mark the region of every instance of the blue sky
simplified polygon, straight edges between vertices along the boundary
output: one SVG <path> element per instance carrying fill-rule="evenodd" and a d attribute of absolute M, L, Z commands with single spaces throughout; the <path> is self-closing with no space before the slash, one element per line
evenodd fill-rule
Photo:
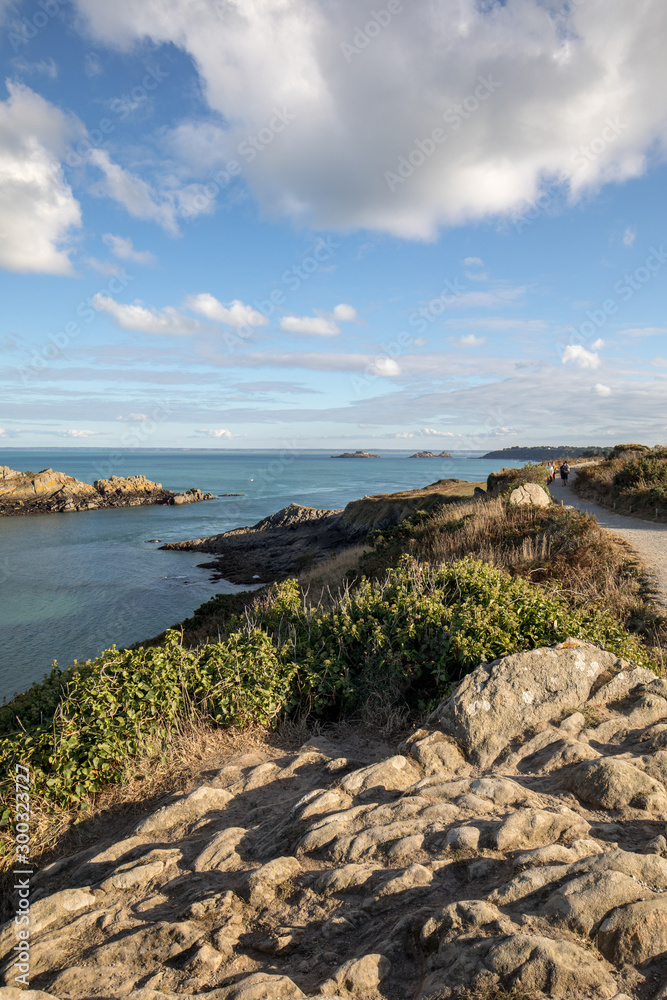
<path fill-rule="evenodd" d="M 653 443 L 665 441 L 667 227 L 666 222 L 667 8 L 661 0 L 645 0 L 631 7 L 621 0 L 528 0 L 359 3 L 352 0 L 62 0 L 0 0 L 0 342 L 3 351 L 1 437 L 6 446 L 193 447 L 338 447 L 483 449 L 521 443 L 609 444 L 629 439 Z"/>

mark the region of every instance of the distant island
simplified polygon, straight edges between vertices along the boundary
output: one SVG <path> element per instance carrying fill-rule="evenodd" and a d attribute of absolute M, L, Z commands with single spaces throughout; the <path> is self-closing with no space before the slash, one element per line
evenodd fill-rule
<path fill-rule="evenodd" d="M 599 447 L 544 446 L 526 447 L 515 446 L 489 452 L 480 458 L 485 459 L 503 459 L 533 461 L 543 461 L 555 458 L 587 458 L 606 457 L 610 449 Z"/>
<path fill-rule="evenodd" d="M 442 451 L 436 455 L 435 453 L 428 451 L 420 451 L 410 456 L 410 458 L 424 459 L 439 458 L 450 458 L 452 457 L 450 453 L 446 451 Z"/>
<path fill-rule="evenodd" d="M 340 455 L 330 456 L 333 458 L 379 458 L 379 455 L 373 454 L 369 452 L 358 450 L 354 452 L 345 452 Z"/>
<path fill-rule="evenodd" d="M 161 484 L 150 481 L 143 475 L 124 477 L 113 475 L 108 479 L 97 480 L 91 485 L 51 469 L 42 470 L 38 473 L 17 471 L 5 466 L 0 466 L 0 516 L 11 516 L 75 511 L 145 505 L 179 505 L 211 499 L 215 496 L 193 487 L 181 494 L 164 489 Z"/>

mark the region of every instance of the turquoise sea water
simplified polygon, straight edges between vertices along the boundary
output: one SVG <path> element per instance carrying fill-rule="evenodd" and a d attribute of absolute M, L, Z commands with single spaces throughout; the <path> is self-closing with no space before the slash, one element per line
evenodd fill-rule
<path fill-rule="evenodd" d="M 196 565 L 207 559 L 198 553 L 160 551 L 153 538 L 164 542 L 196 538 L 252 524 L 292 502 L 334 510 L 361 496 L 424 486 L 443 477 L 482 481 L 502 462 L 478 459 L 468 452 L 449 459 L 411 460 L 408 452 L 382 453 L 379 459 L 331 459 L 331 452 L 135 451 L 122 453 L 79 449 L 21 450 L 0 448 L 0 465 L 36 472 L 49 467 L 89 482 L 112 475 L 143 474 L 174 492 L 196 486 L 208 492 L 244 494 L 181 507 L 140 507 L 0 519 L 0 698 L 9 697 L 41 679 L 55 658 L 62 667 L 77 659 L 89 659 L 113 644 L 121 646 L 152 637 L 185 617 L 215 593 L 248 589 L 210 580 L 210 573 Z"/>

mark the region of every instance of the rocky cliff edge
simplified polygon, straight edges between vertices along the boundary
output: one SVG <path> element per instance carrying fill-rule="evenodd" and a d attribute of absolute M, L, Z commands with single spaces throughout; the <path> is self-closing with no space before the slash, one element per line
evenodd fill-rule
<path fill-rule="evenodd" d="M 135 1000 L 298 1000 L 422 1000 L 498 996 L 514 989 L 523 997 L 560 997 L 581 1000 L 665 1000 L 667 989 L 667 681 L 577 639 L 559 644 L 480 665 L 415 733 L 397 748 L 357 735 L 313 739 L 298 751 L 240 754 L 126 829 L 110 829 L 108 839 L 33 876 L 30 949 L 31 989 L 20 1000 L 107 998 Z M 16 927 L 11 921 L 0 930 L 7 1000 L 13 1000 Z"/>

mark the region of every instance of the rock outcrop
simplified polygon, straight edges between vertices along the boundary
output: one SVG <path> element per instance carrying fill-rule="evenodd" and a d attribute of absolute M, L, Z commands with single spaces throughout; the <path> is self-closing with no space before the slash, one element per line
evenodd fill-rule
<path fill-rule="evenodd" d="M 90 997 L 166 1000 L 297 1000 L 424 1000 L 519 993 L 530 997 L 581 1000 L 658 1000 L 664 998 L 667 969 L 667 681 L 576 639 L 479 666 L 419 730 L 396 749 L 353 733 L 337 741 L 317 737 L 296 752 L 243 753 L 134 824 L 35 875 L 31 902 L 30 985 L 35 997 L 80 1000 Z M 10 920 L 0 931 L 6 985 L 12 987 L 17 927 Z"/>
<path fill-rule="evenodd" d="M 451 458 L 451 454 L 447 451 L 443 451 L 437 454 L 430 451 L 420 451 L 410 456 L 410 458 Z"/>
<path fill-rule="evenodd" d="M 379 455 L 371 453 L 367 451 L 358 450 L 353 452 L 347 452 L 331 457 L 336 458 L 378 458 Z"/>
<path fill-rule="evenodd" d="M 215 571 L 217 577 L 238 584 L 266 583 L 313 566 L 345 548 L 363 543 L 371 530 L 382 530 L 395 526 L 420 511 L 432 513 L 442 505 L 471 498 L 475 484 L 455 479 L 445 479 L 421 489 L 392 494 L 380 494 L 349 502 L 344 510 L 325 510 L 305 507 L 294 503 L 250 526 L 245 526 L 220 534 L 203 538 L 167 544 L 164 549 L 198 551 L 217 555 L 216 561 L 202 565 Z"/>
<path fill-rule="evenodd" d="M 142 475 L 124 477 L 113 475 L 108 479 L 97 480 L 91 485 L 48 468 L 37 474 L 19 472 L 6 467 L 0 467 L 0 516 L 78 511 L 113 507 L 164 504 L 177 504 L 212 499 L 213 495 L 194 488 L 183 494 L 175 494 Z"/>

